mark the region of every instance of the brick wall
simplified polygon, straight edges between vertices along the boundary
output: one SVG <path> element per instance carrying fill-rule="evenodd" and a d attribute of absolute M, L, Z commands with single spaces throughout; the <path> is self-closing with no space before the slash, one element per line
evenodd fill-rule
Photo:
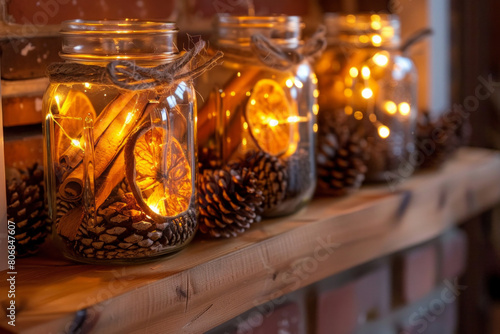
<path fill-rule="evenodd" d="M 460 296 L 468 287 L 458 284 L 458 279 L 465 269 L 467 248 L 467 239 L 464 231 L 452 229 L 440 237 L 429 242 L 333 276 L 297 291 L 257 306 L 253 309 L 207 332 L 207 334 L 236 334 L 281 333 L 303 334 L 307 333 L 328 334 L 454 334 L 458 324 L 458 301 Z"/>

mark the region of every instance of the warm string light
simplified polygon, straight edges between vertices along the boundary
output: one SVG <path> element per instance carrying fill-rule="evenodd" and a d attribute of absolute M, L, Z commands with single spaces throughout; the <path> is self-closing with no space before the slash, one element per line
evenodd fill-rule
<path fill-rule="evenodd" d="M 376 53 L 372 58 L 375 64 L 381 67 L 386 67 L 389 61 L 389 60 L 387 55 L 383 53 Z"/>
<path fill-rule="evenodd" d="M 63 135 L 69 139 L 72 146 L 79 148 L 83 150 L 83 148 L 79 140 L 70 136 L 61 125 L 57 120 L 58 118 L 61 119 L 69 119 L 77 121 L 82 121 L 82 118 L 78 117 L 75 117 L 61 116 L 62 112 L 61 111 L 61 98 L 59 95 L 55 95 L 54 99 L 55 99 L 57 107 L 58 112 L 59 113 L 54 116 L 53 114 L 51 118 L 52 118 L 55 124 L 57 124 L 59 129 Z M 47 117 L 50 117 L 51 114 L 48 114 Z M 86 83 L 87 84 L 88 84 L 90 88 L 90 84 Z"/>
<path fill-rule="evenodd" d="M 403 102 L 398 105 L 398 109 L 402 116 L 403 115 L 408 115 L 410 112 L 410 106 L 407 102 Z"/>
<path fill-rule="evenodd" d="M 378 133 L 380 137 L 385 139 L 385 138 L 389 137 L 390 133 L 390 131 L 388 127 L 384 125 L 379 125 L 378 128 Z"/>
<path fill-rule="evenodd" d="M 390 114 L 395 114 L 397 112 L 397 108 L 396 104 L 392 101 L 386 101 L 384 104 L 384 110 L 388 112 Z"/>
<path fill-rule="evenodd" d="M 313 104 L 312 110 L 314 115 L 318 115 L 319 111 L 319 106 L 316 102 L 315 104 Z"/>
<path fill-rule="evenodd" d="M 373 91 L 369 88 L 364 88 L 361 93 L 362 97 L 366 99 L 370 99 L 373 95 Z"/>
<path fill-rule="evenodd" d="M 345 114 L 359 121 L 366 119 L 372 123 L 377 130 L 378 137 L 385 139 L 391 136 L 391 131 L 388 125 L 381 123 L 379 118 L 384 119 L 379 114 L 377 118 L 375 104 L 378 100 L 375 95 L 378 94 L 376 82 L 383 68 L 387 67 L 391 61 L 389 52 L 382 50 L 373 55 L 365 65 L 352 66 L 348 69 L 347 74 L 344 79 L 345 87 L 343 92 L 346 99 L 354 103 L 344 107 Z M 358 36 L 359 42 L 365 44 L 371 44 L 376 47 L 380 47 L 386 40 L 391 40 L 394 36 L 394 28 L 383 26 L 381 15 L 374 14 L 370 16 L 370 27 L 373 31 Z M 382 102 L 381 111 L 389 115 L 396 117 L 397 115 L 408 116 L 411 111 L 410 103 L 403 101 L 395 101 L 387 100 Z M 356 17 L 353 15 L 348 15 L 345 20 L 349 24 L 356 24 Z M 363 81 L 356 83 L 358 79 Z"/>
<path fill-rule="evenodd" d="M 359 72 L 357 68 L 355 67 L 351 67 L 349 71 L 349 73 L 352 78 L 356 78 L 358 76 Z"/>

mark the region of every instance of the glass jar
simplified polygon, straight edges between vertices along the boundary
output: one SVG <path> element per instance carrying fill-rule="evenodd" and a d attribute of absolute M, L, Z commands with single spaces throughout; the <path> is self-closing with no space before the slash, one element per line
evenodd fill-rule
<path fill-rule="evenodd" d="M 157 65 L 174 63 L 180 56 L 176 47 L 177 28 L 174 23 L 131 20 L 117 21 L 74 21 L 62 22 L 63 43 L 61 56 L 65 61 L 49 69 L 50 83 L 43 100 L 44 124 L 44 158 L 49 209 L 49 214 L 53 222 L 53 239 L 65 256 L 78 261 L 98 263 L 123 263 L 146 260 L 181 249 L 192 239 L 197 228 L 195 131 L 196 105 L 194 90 L 189 80 L 177 81 L 173 84 L 156 83 L 153 79 L 136 77 Z M 137 86 L 126 86 L 127 82 L 142 83 Z M 117 80 L 110 80 L 114 75 Z"/>
<path fill-rule="evenodd" d="M 318 117 L 320 124 L 329 122 L 344 123 L 367 140 L 369 157 L 367 164 L 366 181 L 388 181 L 409 176 L 413 171 L 409 162 L 415 150 L 414 130 L 416 126 L 417 104 L 417 73 L 413 62 L 400 51 L 400 27 L 399 18 L 394 15 L 379 15 L 375 14 L 345 15 L 327 14 L 325 18 L 328 34 L 328 47 L 315 67 L 318 77 L 318 85 L 321 92 L 319 99 L 320 111 Z M 318 139 L 320 144 L 323 139 L 320 135 Z"/>
<path fill-rule="evenodd" d="M 251 36 L 262 36 L 280 52 L 297 50 L 301 44 L 301 32 L 302 24 L 299 17 L 289 16 L 250 17 L 219 15 L 217 22 L 217 39 L 214 44 L 216 48 L 224 52 L 224 63 L 196 80 L 196 88 L 202 97 L 199 110 L 198 131 L 200 147 L 200 162 L 220 167 L 229 166 L 247 167 L 254 171 L 264 195 L 263 215 L 268 217 L 286 215 L 297 211 L 310 200 L 315 188 L 315 169 L 314 154 L 316 121 L 314 110 L 317 110 L 316 98 L 318 93 L 316 89 L 316 78 L 307 59 L 291 62 L 275 59 L 277 66 L 267 65 L 259 57 Z M 212 158 L 217 163 L 205 161 L 207 156 Z M 273 55 L 269 55 L 268 62 L 273 62 Z"/>

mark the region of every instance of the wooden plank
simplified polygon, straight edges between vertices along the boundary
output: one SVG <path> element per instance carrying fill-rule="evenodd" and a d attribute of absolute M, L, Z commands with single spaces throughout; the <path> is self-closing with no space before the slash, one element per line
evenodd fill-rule
<path fill-rule="evenodd" d="M 2 92 L 2 98 L 17 96 L 43 96 L 44 93 L 49 83 L 49 79 L 44 77 L 44 78 L 31 79 L 25 80 L 11 80 L 13 81 L 5 80 L 1 80 Z"/>
<path fill-rule="evenodd" d="M 40 256 L 18 261 L 18 269 L 16 302 L 18 306 L 16 330 L 28 333 L 59 332 L 81 322 L 83 333 L 91 330 L 108 333 L 161 332 L 185 333 L 202 332 L 222 323 L 257 305 L 357 265 L 433 238 L 458 222 L 478 214 L 500 201 L 500 153 L 479 149 L 462 149 L 457 156 L 440 171 L 421 173 L 404 182 L 392 193 L 386 184 L 364 188 L 356 194 L 339 199 L 318 198 L 300 212 L 292 216 L 263 222 L 239 238 L 228 240 L 196 240 L 183 251 L 169 258 L 142 265 L 109 267 L 75 264 L 59 258 L 47 248 Z M 1 296 L 1 302 L 5 303 L 6 296 Z"/>
<path fill-rule="evenodd" d="M 25 168 L 31 167 L 36 163 L 43 165 L 43 137 L 41 133 L 32 135 L 25 135 L 21 138 L 10 138 L 6 137 L 4 141 L 5 163 L 6 167 Z"/>
<path fill-rule="evenodd" d="M 0 41 L 0 48 L 2 51 L 2 66 L 1 71 L 2 75 L 2 79 L 11 80 L 20 80 L 38 78 L 46 76 L 46 68 L 50 63 L 62 61 L 58 54 L 61 49 L 61 40 L 60 36 L 53 36 L 31 37 L 19 36 L 13 35 Z"/>
<path fill-rule="evenodd" d="M 26 125 L 41 124 L 43 119 L 42 112 L 42 102 L 43 96 L 27 96 L 7 97 L 2 99 L 3 117 L 3 122 L 5 127 L 19 126 Z"/>

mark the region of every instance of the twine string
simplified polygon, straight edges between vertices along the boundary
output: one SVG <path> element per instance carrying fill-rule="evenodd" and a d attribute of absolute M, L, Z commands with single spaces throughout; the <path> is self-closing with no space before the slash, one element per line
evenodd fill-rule
<path fill-rule="evenodd" d="M 58 82 L 63 83 L 83 81 L 91 83 L 97 83 L 112 84 L 123 89 L 134 90 L 140 90 L 152 88 L 164 84 L 170 85 L 178 81 L 190 79 L 194 79 L 206 71 L 217 65 L 224 54 L 219 51 L 211 58 L 200 65 L 195 65 L 189 70 L 186 69 L 205 47 L 205 41 L 200 40 L 189 50 L 173 61 L 168 63 L 159 65 L 155 67 L 142 67 L 136 64 L 135 61 L 123 60 L 118 60 L 112 61 L 105 67 L 75 63 L 64 62 L 51 64 L 48 68 L 49 77 L 52 82 Z"/>
<path fill-rule="evenodd" d="M 286 70 L 306 59 L 313 60 L 319 56 L 326 47 L 326 29 L 322 24 L 309 40 L 304 45 L 304 46 L 295 50 L 287 50 L 277 45 L 269 38 L 261 34 L 256 34 L 251 37 L 251 45 L 252 49 L 257 55 L 261 62 L 270 67 L 276 68 L 280 70 Z"/>

